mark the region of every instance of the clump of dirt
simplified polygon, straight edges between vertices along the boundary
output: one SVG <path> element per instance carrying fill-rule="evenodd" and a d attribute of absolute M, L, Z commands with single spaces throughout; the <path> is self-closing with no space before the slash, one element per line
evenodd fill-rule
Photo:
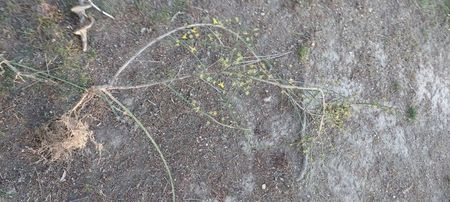
<path fill-rule="evenodd" d="M 71 159 L 72 154 L 74 151 L 84 149 L 89 141 L 95 144 L 98 149 L 100 145 L 96 143 L 92 132 L 87 124 L 79 119 L 67 115 L 63 115 L 58 119 L 49 122 L 38 128 L 34 132 L 34 136 L 38 144 L 35 153 L 44 158 L 42 160 L 51 162 L 62 161 L 67 161 Z"/>

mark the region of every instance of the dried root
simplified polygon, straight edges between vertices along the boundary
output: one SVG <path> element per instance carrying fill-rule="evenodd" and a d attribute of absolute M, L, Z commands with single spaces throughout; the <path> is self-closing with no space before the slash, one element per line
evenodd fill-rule
<path fill-rule="evenodd" d="M 49 123 L 44 125 L 36 130 L 34 135 L 35 135 L 39 143 L 38 147 L 34 152 L 38 154 L 44 158 L 40 160 L 53 162 L 60 161 L 66 161 L 70 160 L 73 152 L 77 150 L 84 149 L 89 141 L 93 142 L 97 147 L 102 146 L 95 142 L 93 132 L 89 129 L 88 125 L 80 120 L 67 115 L 63 115 L 62 117 Z"/>

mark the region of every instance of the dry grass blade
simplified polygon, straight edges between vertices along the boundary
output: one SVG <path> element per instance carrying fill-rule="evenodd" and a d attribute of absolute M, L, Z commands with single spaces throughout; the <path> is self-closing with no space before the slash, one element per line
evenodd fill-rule
<path fill-rule="evenodd" d="M 172 198 L 174 202 L 176 199 L 174 183 L 171 171 L 169 166 L 158 144 L 151 135 L 139 119 L 125 106 L 118 100 L 108 91 L 104 89 L 99 90 L 111 99 L 110 100 L 117 104 L 126 114 L 124 115 L 127 115 L 134 120 L 134 121 L 143 131 L 154 147 L 155 149 L 158 153 L 164 165 L 167 174 L 169 179 L 169 182 L 171 186 L 172 194 Z"/>

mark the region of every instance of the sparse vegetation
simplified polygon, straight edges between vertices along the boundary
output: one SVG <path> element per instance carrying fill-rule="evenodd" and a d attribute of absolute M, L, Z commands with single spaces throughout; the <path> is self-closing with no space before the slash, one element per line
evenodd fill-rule
<path fill-rule="evenodd" d="M 0 84 L 0 95 L 4 95 L 5 94 L 14 87 L 14 79 L 13 81 L 14 76 L 13 72 L 7 68 L 5 68 L 1 63 L 0 66 L 0 79 L 1 77 Z"/>
<path fill-rule="evenodd" d="M 8 192 L 1 189 L 0 190 L 0 198 L 11 198 L 13 194 Z"/>
<path fill-rule="evenodd" d="M 309 58 L 309 54 L 310 50 L 309 46 L 305 45 L 300 45 L 297 51 L 298 58 L 302 63 L 306 63 L 307 62 Z"/>
<path fill-rule="evenodd" d="M 430 13 L 436 13 L 436 22 L 431 22 L 434 24 L 443 22 L 450 23 L 450 0 L 445 0 L 441 2 L 440 1 L 426 0 L 419 0 L 419 4 L 422 9 L 424 9 L 425 12 Z"/>
<path fill-rule="evenodd" d="M 410 121 L 415 121 L 417 117 L 418 111 L 417 113 L 417 108 L 414 106 L 408 106 L 405 112 L 406 118 Z"/>
<path fill-rule="evenodd" d="M 401 86 L 399 82 L 398 81 L 394 81 L 393 83 L 392 81 L 392 86 L 391 86 L 393 93 L 397 93 L 401 90 Z"/>
<path fill-rule="evenodd" d="M 449 23 L 450 25 L 450 0 L 444 0 L 444 3 L 441 8 L 442 8 L 445 18 L 448 24 Z"/>
<path fill-rule="evenodd" d="M 331 125 L 341 129 L 343 128 L 344 124 L 351 116 L 351 107 L 349 104 L 345 103 L 337 103 L 335 104 L 328 104 L 326 108 L 326 115 L 327 120 Z"/>
<path fill-rule="evenodd" d="M 135 0 L 137 1 L 133 1 L 134 5 L 141 15 L 147 18 L 150 22 L 154 24 L 157 23 L 166 23 L 170 21 L 172 17 L 178 13 L 179 12 L 184 12 L 187 6 L 188 2 L 184 0 L 175 0 L 170 2 L 173 2 L 169 5 L 165 5 L 159 8 L 156 8 L 151 5 L 151 2 L 144 0 Z"/>

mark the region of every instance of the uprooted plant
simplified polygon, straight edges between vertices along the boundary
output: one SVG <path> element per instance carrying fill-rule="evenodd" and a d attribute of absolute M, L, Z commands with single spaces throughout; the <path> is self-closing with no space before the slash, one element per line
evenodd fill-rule
<path fill-rule="evenodd" d="M 107 102 L 113 107 L 118 109 L 133 120 L 143 132 L 157 152 L 163 163 L 171 188 L 172 198 L 175 202 L 175 187 L 170 168 L 158 144 L 137 116 L 114 95 L 126 90 L 146 89 L 156 86 L 166 87 L 198 114 L 223 127 L 238 130 L 249 130 L 245 126 L 232 119 L 218 118 L 218 110 L 207 110 L 205 105 L 193 97 L 189 97 L 177 89 L 176 82 L 188 81 L 193 84 L 207 86 L 219 97 L 224 100 L 231 96 L 245 96 L 250 94 L 253 86 L 267 85 L 279 88 L 287 97 L 295 108 L 316 122 L 317 137 L 322 132 L 324 123 L 325 97 L 324 92 L 319 88 L 298 86 L 293 80 L 282 79 L 272 73 L 266 62 L 289 54 L 292 52 L 262 56 L 257 55 L 243 37 L 239 34 L 222 25 L 217 20 L 212 24 L 193 24 L 180 27 L 161 35 L 144 46 L 123 65 L 118 70 L 106 85 L 93 86 L 87 89 L 43 71 L 1 58 L 0 72 L 6 69 L 15 73 L 15 79 L 35 79 L 56 81 L 81 90 L 83 94 L 75 107 L 51 123 L 46 125 L 39 129 L 43 134 L 40 148 L 36 149 L 38 153 L 48 159 L 54 161 L 69 158 L 72 151 L 84 148 L 89 140 L 95 141 L 86 123 L 81 121 L 80 110 L 94 97 L 98 97 Z M 146 62 L 158 63 L 158 61 L 143 61 L 136 59 L 149 50 L 166 53 L 170 53 L 172 58 L 184 58 L 184 60 L 171 58 L 170 61 L 184 61 L 174 70 L 169 70 L 173 65 L 161 62 L 153 66 L 161 66 L 160 72 L 153 75 L 154 79 L 150 79 L 148 73 L 142 78 L 135 77 L 131 80 L 124 79 L 128 84 L 124 85 L 119 84 L 123 74 L 133 68 L 143 72 L 148 66 Z M 141 80 L 141 84 L 129 84 L 129 83 Z M 167 47 L 175 47 L 169 51 Z M 133 62 L 138 64 L 130 66 Z M 221 111 L 227 111 L 226 107 Z"/>

